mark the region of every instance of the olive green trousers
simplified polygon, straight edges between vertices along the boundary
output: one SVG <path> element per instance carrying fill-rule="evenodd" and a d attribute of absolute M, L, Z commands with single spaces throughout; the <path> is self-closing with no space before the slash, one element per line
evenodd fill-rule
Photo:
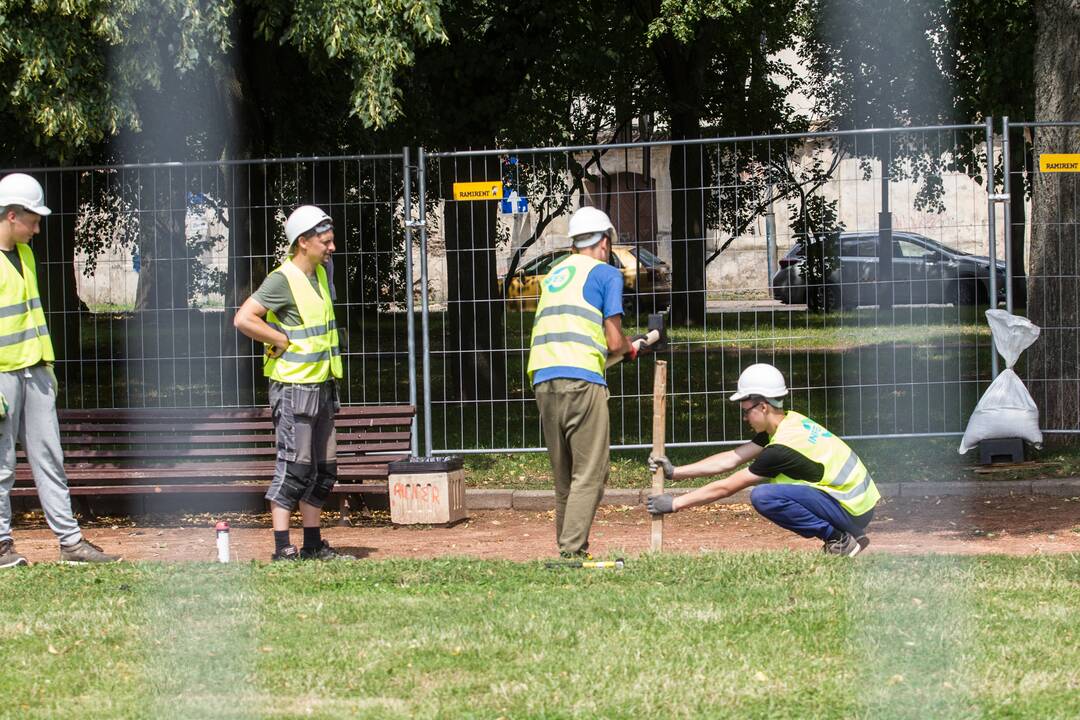
<path fill-rule="evenodd" d="M 534 389 L 554 478 L 556 510 L 556 538 L 560 553 L 574 554 L 587 552 L 589 534 L 596 510 L 603 495 L 609 472 L 609 449 L 610 437 L 607 387 L 581 380 L 555 379 L 537 384 Z"/>

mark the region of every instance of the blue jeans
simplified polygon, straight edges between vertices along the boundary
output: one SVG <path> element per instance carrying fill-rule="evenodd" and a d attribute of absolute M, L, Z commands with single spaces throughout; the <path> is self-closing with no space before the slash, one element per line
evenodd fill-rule
<path fill-rule="evenodd" d="M 824 541 L 829 539 L 835 531 L 846 532 L 857 537 L 865 534 L 865 530 L 873 515 L 873 509 L 859 516 L 852 516 L 834 499 L 825 492 L 807 485 L 791 484 L 770 484 L 755 486 L 751 492 L 751 504 L 760 514 L 780 526 L 807 538 L 815 537 Z"/>

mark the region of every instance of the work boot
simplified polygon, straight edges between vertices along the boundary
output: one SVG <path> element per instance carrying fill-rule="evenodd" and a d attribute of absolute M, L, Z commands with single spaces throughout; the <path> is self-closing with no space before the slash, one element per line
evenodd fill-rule
<path fill-rule="evenodd" d="M 304 560 L 318 560 L 322 561 L 339 560 L 357 560 L 355 556 L 334 550 L 324 538 L 318 548 L 314 549 L 304 548 L 300 549 L 300 558 Z"/>
<path fill-rule="evenodd" d="M 280 561 L 295 561 L 300 559 L 300 553 L 295 545 L 290 544 L 285 546 L 271 555 L 271 562 Z"/>
<path fill-rule="evenodd" d="M 60 545 L 60 562 L 68 564 L 99 563 L 111 563 L 121 561 L 121 556 L 104 553 L 100 548 L 84 538 L 72 545 Z"/>
<path fill-rule="evenodd" d="M 15 552 L 14 543 L 11 539 L 0 541 L 0 568 L 12 567 L 29 564 L 25 557 Z"/>
<path fill-rule="evenodd" d="M 857 555 L 865 546 L 850 533 L 843 532 L 838 540 L 826 540 L 822 549 L 826 554 L 853 557 Z M 867 538 L 866 544 L 870 543 Z"/>

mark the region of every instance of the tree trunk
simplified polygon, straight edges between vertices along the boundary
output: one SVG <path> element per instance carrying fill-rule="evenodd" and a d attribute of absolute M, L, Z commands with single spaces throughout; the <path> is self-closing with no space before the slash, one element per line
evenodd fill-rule
<path fill-rule="evenodd" d="M 446 246 L 448 293 L 446 361 L 445 366 L 446 378 L 445 391 L 449 399 L 459 393 L 461 400 L 501 399 L 506 396 L 506 357 L 502 349 L 503 327 L 503 308 L 496 287 L 497 268 L 495 250 L 498 204 L 492 201 L 453 201 L 444 203 L 443 227 Z M 441 198 L 453 198 L 452 182 L 496 180 L 502 176 L 498 157 L 487 157 L 445 162 L 448 166 L 442 170 Z"/>
<path fill-rule="evenodd" d="M 47 172 L 43 184 L 53 214 L 44 220 L 41 239 L 33 243 L 37 267 L 41 283 L 39 288 L 56 357 L 60 364 L 58 374 L 63 381 L 81 383 L 83 366 L 80 333 L 87 308 L 78 296 L 74 273 L 75 239 L 75 226 L 78 213 L 78 174 L 71 171 Z M 65 394 L 59 399 L 64 402 Z"/>
<path fill-rule="evenodd" d="M 233 323 L 237 309 L 250 295 L 269 270 L 265 257 L 272 256 L 271 228 L 273 209 L 255 199 L 264 197 L 267 182 L 266 165 L 259 163 L 224 166 L 224 201 L 227 205 L 229 230 L 225 311 L 222 318 L 223 375 L 222 404 L 248 406 L 256 404 L 256 385 L 265 386 L 258 357 L 263 349 L 234 329 Z M 251 8 L 245 6 L 238 13 L 235 45 L 215 76 L 215 85 L 224 133 L 223 159 L 251 159 L 266 151 L 267 127 L 263 113 L 259 112 L 254 89 L 250 81 L 252 69 L 274 67 L 264 42 L 254 40 L 254 20 Z M 256 247 L 257 239 L 264 241 Z"/>
<path fill-rule="evenodd" d="M 1029 352 L 1028 385 L 1041 412 L 1041 427 L 1053 430 L 1080 429 L 1080 366 L 1077 329 L 1080 325 L 1080 257 L 1078 252 L 1080 173 L 1036 173 L 1033 194 L 1030 289 L 1028 303 L 1030 318 L 1044 330 Z M 1038 29 L 1034 68 L 1036 83 L 1036 118 L 1043 121 L 1070 120 L 1080 117 L 1080 35 L 1075 31 L 1080 25 L 1080 0 L 1037 0 L 1035 4 Z M 1040 127 L 1035 130 L 1035 153 L 1080 153 L 1080 128 Z"/>
<path fill-rule="evenodd" d="M 671 321 L 673 325 L 691 326 L 704 324 L 706 309 L 705 233 L 704 172 L 701 147 L 697 145 L 673 146 L 669 165 L 672 199 L 671 219 L 672 273 L 672 290 Z M 672 139 L 696 139 L 700 137 L 700 123 L 698 115 L 691 105 L 686 105 L 685 109 L 672 117 Z"/>
<path fill-rule="evenodd" d="M 1026 307 L 1026 277 L 1027 269 L 1025 265 L 1025 233 L 1027 221 L 1026 212 L 1025 191 L 1027 184 L 1032 180 L 1017 172 L 1026 168 L 1031 168 L 1030 159 L 1030 150 L 1021 134 L 1015 142 L 1010 144 L 1010 169 L 1013 175 L 1011 179 L 1010 192 L 1011 243 L 1010 247 L 1011 265 L 1013 276 L 1013 296 L 1014 308 L 1018 310 Z"/>

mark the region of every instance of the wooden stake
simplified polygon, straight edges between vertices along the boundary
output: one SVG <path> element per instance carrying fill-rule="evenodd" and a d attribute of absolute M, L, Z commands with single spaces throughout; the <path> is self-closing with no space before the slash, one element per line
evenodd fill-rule
<path fill-rule="evenodd" d="M 656 360 L 655 364 L 653 394 L 652 456 L 657 457 L 664 455 L 665 451 L 666 391 L 667 369 L 667 361 Z M 655 552 L 662 552 L 664 515 L 653 515 L 651 519 L 651 550 Z M 664 490 L 664 472 L 662 467 L 658 467 L 652 478 L 652 495 L 662 494 Z"/>

